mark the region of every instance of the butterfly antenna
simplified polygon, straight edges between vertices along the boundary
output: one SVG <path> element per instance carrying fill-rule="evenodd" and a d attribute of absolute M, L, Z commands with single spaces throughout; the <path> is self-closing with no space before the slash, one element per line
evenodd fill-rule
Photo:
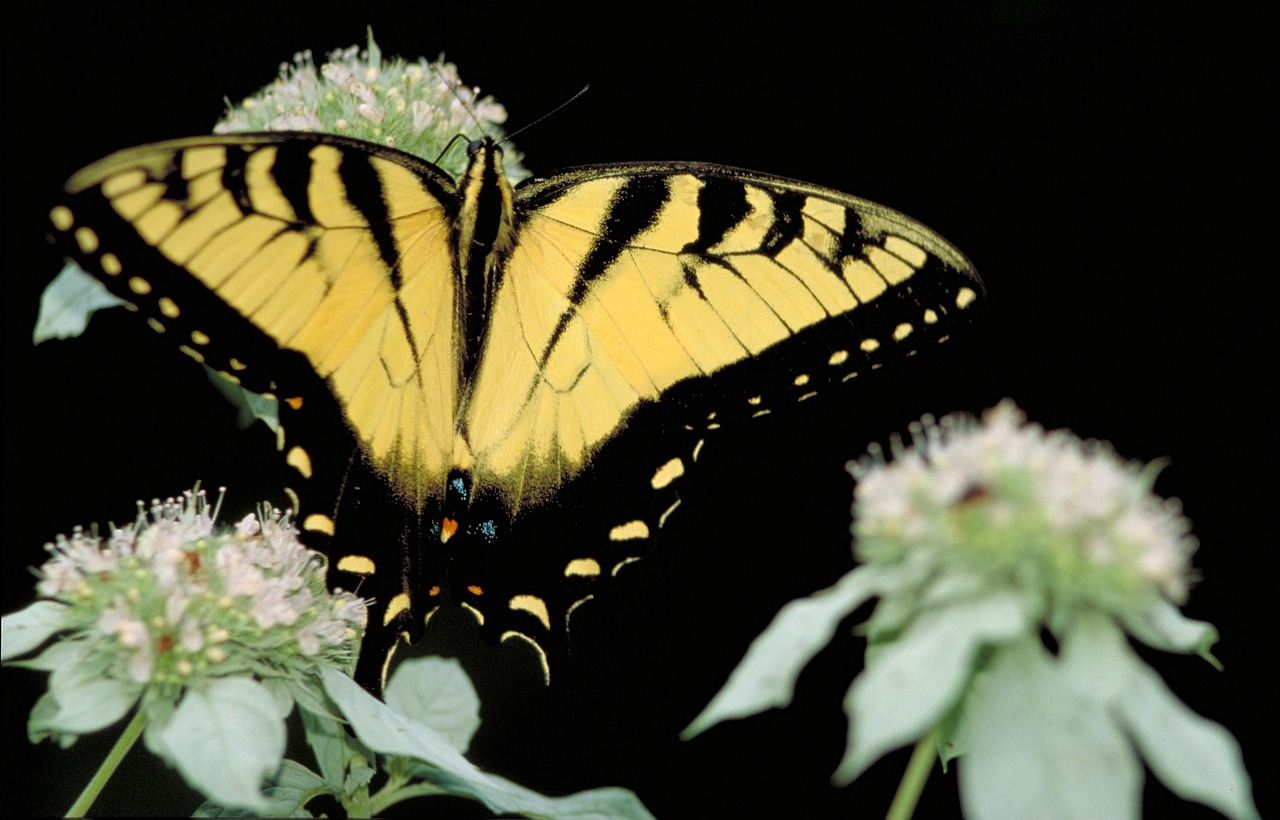
<path fill-rule="evenodd" d="M 472 120 L 477 130 L 483 134 L 485 132 L 484 123 L 476 113 L 469 100 L 463 95 L 459 93 L 460 81 L 456 82 L 447 77 L 440 67 L 444 62 L 444 56 L 442 52 L 436 62 L 427 64 L 439 80 L 443 83 L 459 106 L 463 109 Z M 452 137 L 436 158 L 435 164 L 439 165 L 444 157 L 458 141 L 463 140 L 470 142 L 472 138 L 464 133 L 459 133 Z"/>
<path fill-rule="evenodd" d="M 453 136 L 444 147 L 437 156 L 435 160 L 435 165 L 440 165 L 444 157 L 451 149 L 455 144 L 461 140 L 470 140 L 464 133 L 458 133 Z"/>
<path fill-rule="evenodd" d="M 519 134 L 532 127 L 558 112 L 576 100 L 587 92 L 590 88 L 589 83 L 568 99 L 563 102 L 555 108 L 510 134 L 506 135 L 498 144 L 512 139 Z"/>

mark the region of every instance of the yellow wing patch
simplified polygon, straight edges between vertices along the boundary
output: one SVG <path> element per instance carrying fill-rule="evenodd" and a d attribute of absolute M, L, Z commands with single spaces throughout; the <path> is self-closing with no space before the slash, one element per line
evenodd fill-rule
<path fill-rule="evenodd" d="M 72 193 L 97 185 L 116 213 L 167 260 L 186 271 L 285 349 L 302 352 L 320 377 L 328 380 L 367 454 L 407 499 L 419 503 L 441 495 L 451 460 L 458 388 L 455 361 L 455 276 L 448 239 L 449 227 L 440 199 L 426 187 L 417 168 L 316 140 L 298 144 L 283 137 L 215 137 L 160 144 L 118 153 L 78 174 L 68 185 Z M 367 192 L 352 191 L 342 176 L 356 162 L 367 164 Z M 81 226 L 76 234 L 85 255 L 97 250 L 98 241 Z M 136 276 L 128 284 L 137 295 L 149 295 L 155 283 Z M 285 164 L 301 170 L 291 190 L 284 189 Z M 175 317 L 182 306 L 166 295 L 162 311 Z M 362 201 L 383 202 L 381 214 L 371 214 Z"/>
<path fill-rule="evenodd" d="M 622 167 L 591 177 L 588 169 L 569 182 L 569 193 L 527 211 L 491 310 L 490 338 L 463 416 L 478 481 L 506 492 L 513 508 L 548 498 L 578 473 L 642 403 L 657 401 L 664 392 L 684 380 L 718 373 L 834 317 L 850 314 L 907 281 L 942 252 L 964 272 L 969 264 L 942 239 L 898 213 L 836 192 L 746 174 L 739 179 L 725 169 L 684 168 L 666 172 Z M 725 191 L 737 197 L 726 205 L 739 217 L 715 234 L 705 235 L 710 195 Z M 886 344 L 909 344 L 913 323 L 901 322 L 881 338 L 849 339 L 867 354 Z M 641 213 L 647 196 L 653 203 L 628 236 L 611 234 L 628 209 Z M 842 366 L 850 356 L 844 347 L 824 356 L 830 366 Z M 910 320 L 928 324 L 937 308 L 929 307 Z"/>

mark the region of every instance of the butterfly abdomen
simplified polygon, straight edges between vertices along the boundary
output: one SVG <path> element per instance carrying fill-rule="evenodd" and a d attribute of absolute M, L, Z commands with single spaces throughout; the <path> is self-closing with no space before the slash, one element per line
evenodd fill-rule
<path fill-rule="evenodd" d="M 502 150 L 486 137 L 470 144 L 469 149 L 470 162 L 461 182 L 458 213 L 453 230 L 459 274 L 462 278 L 462 345 L 461 377 L 464 384 L 471 382 L 481 354 L 490 307 L 501 282 L 502 262 L 509 254 L 515 238 L 513 195 L 502 166 Z"/>

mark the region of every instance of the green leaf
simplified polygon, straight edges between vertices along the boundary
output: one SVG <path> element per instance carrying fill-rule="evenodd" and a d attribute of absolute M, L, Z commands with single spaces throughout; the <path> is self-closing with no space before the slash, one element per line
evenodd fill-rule
<path fill-rule="evenodd" d="M 352 753 L 349 747 L 348 737 L 338 719 L 324 714 L 317 714 L 302 706 L 300 712 L 308 743 L 315 756 L 322 775 L 329 784 L 342 792 L 346 791 L 344 783 Z"/>
<path fill-rule="evenodd" d="M 65 638 L 51 643 L 33 658 L 8 661 L 9 665 L 41 671 L 52 672 L 62 667 L 80 663 L 91 647 L 87 638 Z"/>
<path fill-rule="evenodd" d="M 682 733 L 682 738 L 689 739 L 722 721 L 749 716 L 776 707 L 785 707 L 791 703 L 796 681 L 803 668 L 832 638 L 838 625 L 848 614 L 877 593 L 877 575 L 871 568 L 863 567 L 848 573 L 835 585 L 805 598 L 790 602 L 782 608 L 771 623 L 752 643 L 743 659 L 733 671 L 724 687 Z"/>
<path fill-rule="evenodd" d="M 47 340 L 78 337 L 83 333 L 92 314 L 100 309 L 128 304 L 111 294 L 106 289 L 97 279 L 85 273 L 75 263 L 67 263 L 62 270 L 50 283 L 42 294 L 39 313 L 33 334 L 33 345 Z"/>
<path fill-rule="evenodd" d="M 1218 640 L 1218 631 L 1212 624 L 1187 618 L 1173 605 L 1165 601 L 1159 601 L 1140 616 L 1126 618 L 1124 624 L 1127 630 L 1148 646 L 1170 652 L 1199 654 L 1215 667 L 1221 669 L 1221 665 L 1209 650 Z"/>
<path fill-rule="evenodd" d="M 426 657 L 407 660 L 398 666 L 392 676 L 384 694 L 387 705 L 409 718 L 432 728 L 460 752 L 464 754 L 480 724 L 480 702 L 473 685 L 459 663 L 453 659 Z"/>
<path fill-rule="evenodd" d="M 136 703 L 144 688 L 142 684 L 106 676 L 101 662 L 88 662 L 89 645 L 87 641 L 63 642 L 71 651 L 62 659 L 66 662 L 51 671 L 49 691 L 58 708 L 36 730 L 65 734 L 82 735 L 107 727 L 126 715 Z"/>
<path fill-rule="evenodd" d="M 307 676 L 299 679 L 291 678 L 281 679 L 281 683 L 285 686 L 292 699 L 300 709 L 317 716 L 328 718 L 335 721 L 340 720 L 331 710 L 327 697 L 319 680 L 313 676 Z"/>
<path fill-rule="evenodd" d="M 1238 742 L 1224 727 L 1193 712 L 1172 693 L 1158 675 L 1135 657 L 1118 701 L 1120 718 L 1136 743 L 1151 770 L 1171 791 L 1183 798 L 1205 804 L 1232 818 L 1256 818 L 1260 816 L 1251 796 L 1251 784 Z"/>
<path fill-rule="evenodd" d="M 162 748 L 187 781 L 213 801 L 223 806 L 265 812 L 269 806 L 261 791 L 262 782 L 279 769 L 285 746 L 285 727 L 272 696 L 262 684 L 247 678 L 220 678 L 199 689 L 188 691 L 167 725 L 156 730 L 156 745 L 148 744 L 153 749 Z"/>
<path fill-rule="evenodd" d="M 279 432 L 279 401 L 248 390 L 231 380 L 218 370 L 205 366 L 206 374 L 211 382 L 237 411 L 236 425 L 238 429 L 246 429 L 260 419 L 274 432 Z"/>
<path fill-rule="evenodd" d="M 652 817 L 632 792 L 616 788 L 594 789 L 562 797 L 547 797 L 500 777 L 486 773 L 468 761 L 449 743 L 428 727 L 404 716 L 374 698 L 347 676 L 329 667 L 321 669 L 327 691 L 350 722 L 359 739 L 371 749 L 382 754 L 411 758 L 434 768 L 431 781 L 449 793 L 474 798 L 496 813 L 518 813 L 537 818 L 581 818 L 585 820 L 612 818 L 648 818 Z"/>
<path fill-rule="evenodd" d="M 305 808 L 306 802 L 320 794 L 329 792 L 328 786 L 318 775 L 294 761 L 286 759 L 282 764 L 280 771 L 264 791 L 267 808 L 260 813 L 238 808 L 228 808 L 208 800 L 193 813 L 197 817 L 250 817 L 257 816 L 280 817 L 313 817 Z"/>
<path fill-rule="evenodd" d="M 48 728 L 51 717 L 56 714 L 58 707 L 56 702 L 50 693 L 46 691 L 38 698 L 29 715 L 27 728 L 29 742 L 36 744 L 57 734 Z M 58 737 L 60 747 L 65 749 L 72 745 L 77 738 L 76 734 Z"/>
<path fill-rule="evenodd" d="M 924 736 L 940 722 L 961 697 L 972 672 L 975 656 L 983 645 L 1008 641 L 1026 634 L 1031 627 L 1022 596 L 1012 592 L 1000 592 L 982 598 L 932 610 L 911 623 L 895 641 L 881 645 L 851 687 L 845 700 L 845 710 L 850 720 L 848 746 L 834 778 L 839 783 L 849 783 L 885 753 Z"/>
<path fill-rule="evenodd" d="M 276 708 L 276 715 L 282 719 L 287 718 L 292 712 L 295 706 L 295 701 L 293 696 L 294 688 L 291 681 L 279 678 L 271 678 L 259 681 L 271 696 Z"/>
<path fill-rule="evenodd" d="M 39 647 L 55 634 L 67 627 L 66 613 L 68 608 L 63 604 L 52 601 L 37 601 L 24 609 L 3 617 L 0 621 L 0 661 L 23 655 Z"/>
<path fill-rule="evenodd" d="M 1140 816 L 1142 770 L 1129 743 L 1099 702 L 1078 692 L 1033 636 L 1016 644 L 1000 648 L 989 667 L 977 676 L 965 704 L 961 733 L 968 753 L 958 763 L 962 807 L 967 820 L 1018 818 L 1054 818 L 1058 820 L 1135 820 Z"/>

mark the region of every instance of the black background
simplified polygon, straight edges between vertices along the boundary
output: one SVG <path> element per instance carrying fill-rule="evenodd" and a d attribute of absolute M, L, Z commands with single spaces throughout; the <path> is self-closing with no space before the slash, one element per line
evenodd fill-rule
<path fill-rule="evenodd" d="M 848 790 L 826 785 L 843 747 L 840 696 L 858 665 L 859 644 L 845 639 L 804 676 L 797 706 L 681 743 L 674 736 L 712 695 L 750 639 L 784 600 L 829 584 L 848 564 L 846 462 L 925 412 L 980 411 L 1008 395 L 1046 426 L 1111 440 L 1127 458 L 1169 458 L 1157 489 L 1181 498 L 1202 545 L 1194 561 L 1203 576 L 1185 611 L 1220 626 L 1222 674 L 1194 658 L 1150 656 L 1193 709 L 1223 723 L 1241 739 L 1264 815 L 1277 804 L 1261 765 L 1275 725 L 1264 694 L 1275 538 L 1265 519 L 1272 422 L 1262 403 L 1272 290 L 1272 230 L 1260 235 L 1248 190 L 1263 185 L 1256 73 L 1244 62 L 1249 20 L 1154 17 L 1122 3 L 981 2 L 848 8 L 838 20 L 803 2 L 695 16 L 692 5 L 635 4 L 570 13 L 547 4 L 355 8 L 322 16 L 312 4 L 211 5 L 203 19 L 181 5 L 10 7 L 7 38 L 7 208 L 4 611 L 27 605 L 43 542 L 78 523 L 131 519 L 134 499 L 177 493 L 195 481 L 231 487 L 231 512 L 241 515 L 259 497 L 281 502 L 268 433 L 234 430 L 230 412 L 196 369 L 128 316 L 99 316 L 84 339 L 30 347 L 38 294 L 61 264 L 45 241 L 45 215 L 69 173 L 115 148 L 208 131 L 223 105 L 263 86 L 295 51 L 363 44 L 369 22 L 386 55 L 448 55 L 465 78 L 507 105 L 512 128 L 533 122 L 589 82 L 590 93 L 517 139 L 535 172 L 594 162 L 687 159 L 737 165 L 819 183 L 891 205 L 938 229 L 974 260 L 990 291 L 988 309 L 952 346 L 871 379 L 847 395 L 712 441 L 667 542 L 582 627 L 583 660 L 558 695 L 545 694 L 526 655 L 479 645 L 464 629 L 438 629 L 432 648 L 463 656 L 484 697 L 485 720 L 472 757 L 488 768 L 553 793 L 611 783 L 635 788 L 659 816 L 785 811 L 812 816 L 883 812 L 906 756 L 894 754 Z M 69 751 L 27 746 L 22 728 L 40 676 L 5 670 L 5 747 L 25 761 L 6 776 L 12 811 L 61 814 L 113 739 L 87 737 Z M 196 804 L 174 774 L 136 752 L 95 813 L 186 812 Z M 954 775 L 933 774 L 921 817 L 956 814 Z M 1151 815 L 1214 816 L 1148 785 Z M 443 816 L 484 814 L 461 802 L 438 805 Z"/>

